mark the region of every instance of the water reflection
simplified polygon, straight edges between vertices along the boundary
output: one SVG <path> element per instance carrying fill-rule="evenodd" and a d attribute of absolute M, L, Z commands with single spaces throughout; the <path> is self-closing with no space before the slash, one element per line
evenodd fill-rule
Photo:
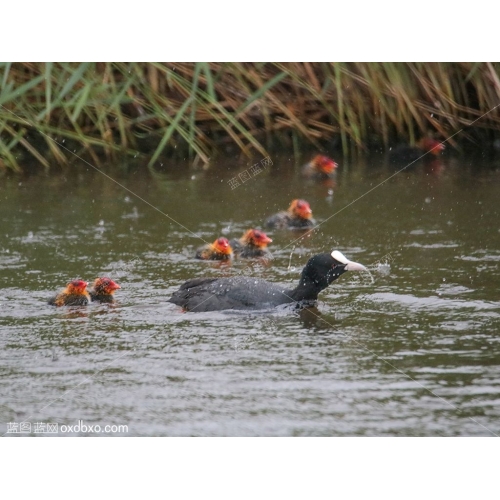
<path fill-rule="evenodd" d="M 329 332 L 336 329 L 335 325 L 333 324 L 334 320 L 330 317 L 324 317 L 317 307 L 308 307 L 300 310 L 298 314 L 301 322 L 304 328 L 312 332 Z"/>

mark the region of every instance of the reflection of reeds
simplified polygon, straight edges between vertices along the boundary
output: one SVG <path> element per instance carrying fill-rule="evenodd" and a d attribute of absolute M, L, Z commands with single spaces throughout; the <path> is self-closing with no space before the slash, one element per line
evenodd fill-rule
<path fill-rule="evenodd" d="M 162 155 L 175 153 L 197 157 L 206 164 L 222 145 L 233 143 L 248 156 L 253 151 L 267 157 L 266 148 L 275 142 L 296 147 L 299 139 L 317 147 L 338 137 L 344 153 L 376 145 L 387 147 L 392 141 L 405 138 L 412 142 L 421 135 L 430 133 L 446 138 L 500 103 L 500 65 L 487 63 L 167 63 L 1 63 L 0 68 L 0 164 L 19 171 L 23 156 L 31 156 L 47 168 L 54 162 L 65 164 L 71 156 L 65 148 L 88 157 L 98 164 L 102 153 L 111 159 L 119 153 L 136 154 L 139 150 L 151 152 L 150 166 Z M 484 130 L 499 130 L 500 114 L 495 110 L 473 125 Z"/>

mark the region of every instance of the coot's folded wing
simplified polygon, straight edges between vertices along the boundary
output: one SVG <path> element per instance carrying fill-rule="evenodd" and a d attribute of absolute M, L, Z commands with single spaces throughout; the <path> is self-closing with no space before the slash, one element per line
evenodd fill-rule
<path fill-rule="evenodd" d="M 231 303 L 233 309 L 263 309 L 275 306 L 292 301 L 285 294 L 282 286 L 276 285 L 259 278 L 238 277 L 231 279 L 231 283 L 223 293 L 222 302 Z"/>
<path fill-rule="evenodd" d="M 217 278 L 194 278 L 183 283 L 178 290 L 173 293 L 168 302 L 170 302 L 180 306 L 187 310 L 192 309 L 199 301 L 200 296 L 203 296 L 208 286 L 213 282 L 217 280 Z"/>
<path fill-rule="evenodd" d="M 193 278 L 183 283 L 179 289 L 179 291 L 197 287 L 205 285 L 207 285 L 212 282 L 217 280 L 219 278 Z"/>
<path fill-rule="evenodd" d="M 180 306 L 189 311 L 201 312 L 234 309 L 259 309 L 276 306 L 291 301 L 283 292 L 283 287 L 271 284 L 260 278 L 235 277 L 233 278 L 198 278 L 187 281 L 173 294 L 169 301 Z"/>

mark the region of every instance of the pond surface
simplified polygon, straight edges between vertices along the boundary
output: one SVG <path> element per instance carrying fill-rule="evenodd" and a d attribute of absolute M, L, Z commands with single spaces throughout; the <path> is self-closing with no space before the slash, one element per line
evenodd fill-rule
<path fill-rule="evenodd" d="M 500 434 L 500 161 L 482 164 L 476 160 L 453 159 L 399 173 L 379 187 L 393 172 L 378 159 L 341 163 L 336 182 L 312 183 L 302 181 L 292 159 L 273 156 L 273 165 L 232 190 L 228 182 L 251 166 L 237 159 L 217 162 L 208 172 L 188 170 L 184 165 L 169 170 L 107 168 L 106 172 L 120 185 L 79 162 L 58 174 L 0 178 L 0 373 L 0 433 L 7 433 L 9 423 L 22 422 L 43 423 L 73 426 L 82 420 L 86 425 L 128 425 L 128 431 L 112 435 L 173 436 L 489 436 Z M 372 274 L 347 273 L 321 293 L 317 309 L 310 311 L 184 313 L 166 300 L 183 281 L 192 277 L 249 275 L 288 285 L 295 284 L 309 256 L 334 249 L 367 266 Z M 273 260 L 268 263 L 240 260 L 228 265 L 193 260 L 196 247 L 219 236 L 237 237 L 298 197 L 309 200 L 319 227 L 312 235 L 297 241 L 300 233 L 271 231 Z M 116 305 L 94 305 L 84 308 L 51 308 L 45 301 L 75 276 L 89 280 L 107 274 L 120 283 Z M 66 435 L 91 434 L 70 429 Z"/>

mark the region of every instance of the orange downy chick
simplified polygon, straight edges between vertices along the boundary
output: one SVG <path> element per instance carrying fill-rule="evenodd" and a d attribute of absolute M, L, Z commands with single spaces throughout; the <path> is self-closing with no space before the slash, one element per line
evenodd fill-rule
<path fill-rule="evenodd" d="M 90 303 L 91 299 L 90 295 L 86 289 L 88 282 L 78 279 L 70 281 L 64 290 L 49 300 L 49 305 L 62 306 L 74 306 L 87 305 Z"/>
<path fill-rule="evenodd" d="M 223 237 L 220 237 L 212 243 L 203 246 L 198 249 L 195 256 L 197 259 L 206 260 L 227 260 L 231 259 L 233 255 L 233 251 L 227 239 Z"/>
<path fill-rule="evenodd" d="M 121 288 L 121 286 L 108 277 L 99 277 L 94 281 L 93 288 L 90 292 L 91 300 L 96 301 L 108 303 L 114 302 L 114 297 L 113 295 L 115 291 Z"/>

